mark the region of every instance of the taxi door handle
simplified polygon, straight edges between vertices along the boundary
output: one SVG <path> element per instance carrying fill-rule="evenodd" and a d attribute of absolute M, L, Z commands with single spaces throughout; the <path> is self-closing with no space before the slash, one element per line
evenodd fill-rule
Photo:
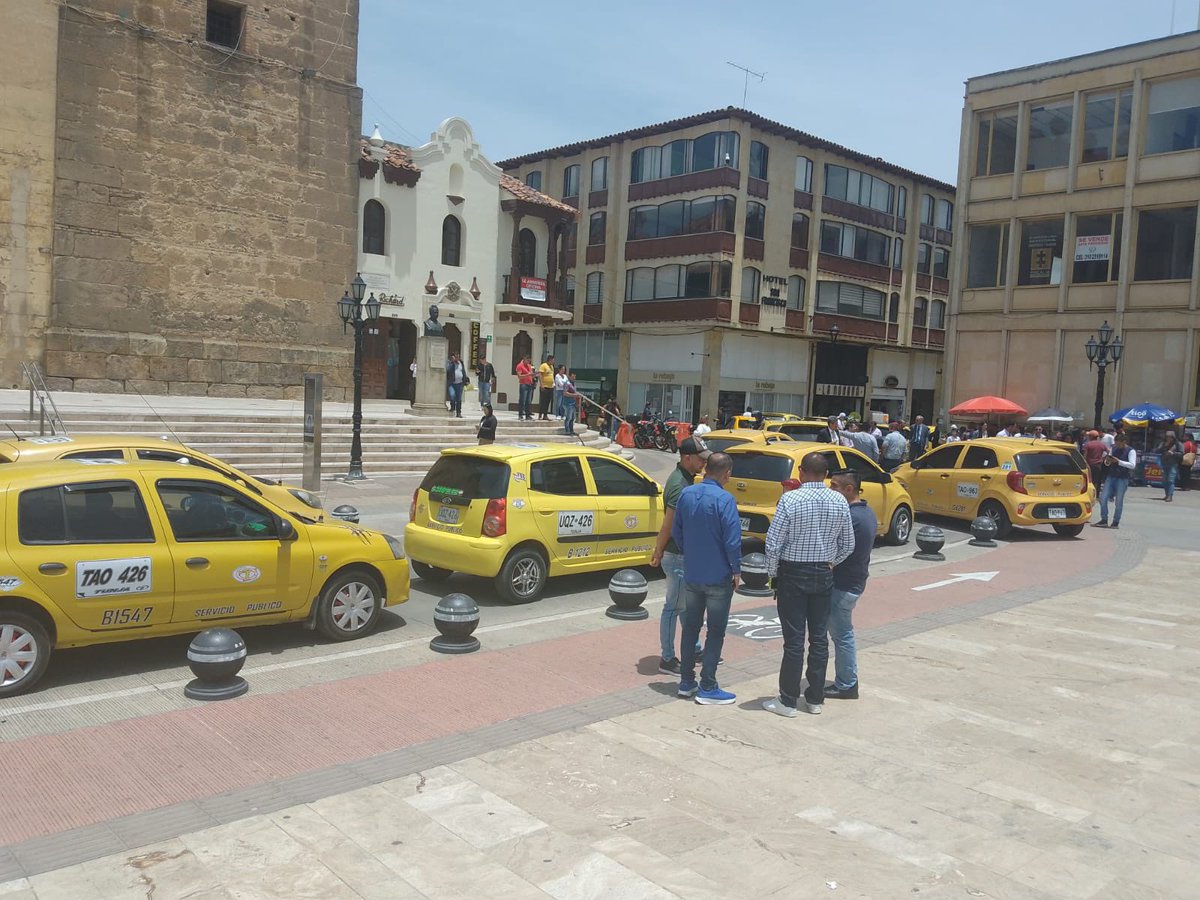
<path fill-rule="evenodd" d="M 193 557 L 186 560 L 185 565 L 190 568 L 198 569 L 207 567 L 209 564 L 209 560 L 202 557 Z"/>
<path fill-rule="evenodd" d="M 989 475 L 984 475 L 980 476 L 980 481 L 986 481 L 991 480 L 991 476 Z"/>
<path fill-rule="evenodd" d="M 944 473 L 940 475 L 941 480 L 942 479 L 948 479 L 951 477 L 949 473 Z"/>
<path fill-rule="evenodd" d="M 49 575 L 62 574 L 68 570 L 65 564 L 57 562 L 48 562 L 39 565 L 39 572 Z"/>

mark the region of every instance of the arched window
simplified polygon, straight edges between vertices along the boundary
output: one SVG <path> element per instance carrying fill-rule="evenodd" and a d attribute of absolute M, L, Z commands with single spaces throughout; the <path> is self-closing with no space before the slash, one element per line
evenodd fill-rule
<path fill-rule="evenodd" d="M 461 224 L 455 216 L 449 215 L 443 220 L 442 235 L 442 252 L 441 261 L 443 265 L 456 267 L 461 265 Z"/>
<path fill-rule="evenodd" d="M 599 304 L 603 302 L 603 273 L 599 272 L 594 272 L 587 274 L 585 304 Z"/>
<path fill-rule="evenodd" d="M 946 302 L 939 299 L 934 299 L 930 307 L 929 320 L 929 327 L 937 329 L 945 329 L 945 320 Z"/>
<path fill-rule="evenodd" d="M 743 267 L 742 273 L 740 300 L 745 303 L 758 303 L 761 283 L 761 272 L 755 267 Z"/>
<path fill-rule="evenodd" d="M 386 215 L 383 205 L 378 201 L 373 199 L 366 202 L 363 211 L 363 254 L 385 255 L 385 231 Z"/>
<path fill-rule="evenodd" d="M 535 170 L 528 173 L 525 177 L 525 181 L 526 185 L 536 190 L 540 191 L 542 182 L 542 174 L 540 170 Z"/>
<path fill-rule="evenodd" d="M 809 218 L 806 214 L 797 212 L 793 214 L 791 247 L 797 249 L 808 249 L 810 237 L 809 232 Z"/>
<path fill-rule="evenodd" d="M 914 304 L 913 323 L 915 327 L 926 327 L 928 302 L 926 298 L 922 297 L 916 297 Z"/>
<path fill-rule="evenodd" d="M 536 276 L 537 240 L 532 230 L 525 228 L 520 231 L 518 240 L 519 244 L 519 274 L 523 277 L 532 277 Z"/>
<path fill-rule="evenodd" d="M 765 206 L 755 201 L 749 201 L 746 208 L 745 231 L 745 237 L 761 240 L 764 238 L 765 228 Z"/>
<path fill-rule="evenodd" d="M 806 290 L 806 281 L 804 277 L 796 275 L 791 275 L 788 280 L 787 309 L 794 310 L 803 310 Z"/>

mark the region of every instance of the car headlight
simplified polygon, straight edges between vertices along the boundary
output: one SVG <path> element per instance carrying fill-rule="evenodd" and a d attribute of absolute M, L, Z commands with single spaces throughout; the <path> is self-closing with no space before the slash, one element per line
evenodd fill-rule
<path fill-rule="evenodd" d="M 298 500 L 308 506 L 315 509 L 323 509 L 323 505 L 319 496 L 314 493 L 301 488 L 290 488 L 289 493 Z"/>
<path fill-rule="evenodd" d="M 403 544 L 397 537 L 385 533 L 383 536 L 392 552 L 395 559 L 403 559 L 405 555 L 404 552 Z"/>

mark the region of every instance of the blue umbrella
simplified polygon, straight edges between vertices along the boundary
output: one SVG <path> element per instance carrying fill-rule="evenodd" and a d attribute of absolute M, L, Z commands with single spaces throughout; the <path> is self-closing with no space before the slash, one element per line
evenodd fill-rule
<path fill-rule="evenodd" d="M 1166 407 L 1151 403 L 1142 403 L 1113 413 L 1110 417 L 1110 422 L 1115 424 L 1120 423 L 1133 426 L 1145 426 L 1152 423 L 1175 422 L 1182 423 L 1182 416 L 1177 412 Z"/>

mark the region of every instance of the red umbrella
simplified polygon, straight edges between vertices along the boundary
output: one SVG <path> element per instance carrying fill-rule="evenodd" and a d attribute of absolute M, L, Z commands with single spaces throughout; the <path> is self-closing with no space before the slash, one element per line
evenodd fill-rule
<path fill-rule="evenodd" d="M 1022 417 L 1027 415 L 1027 410 L 1017 404 L 1003 398 L 994 396 L 981 396 L 966 401 L 950 409 L 949 414 L 958 416 L 981 415 L 1010 415 Z"/>

